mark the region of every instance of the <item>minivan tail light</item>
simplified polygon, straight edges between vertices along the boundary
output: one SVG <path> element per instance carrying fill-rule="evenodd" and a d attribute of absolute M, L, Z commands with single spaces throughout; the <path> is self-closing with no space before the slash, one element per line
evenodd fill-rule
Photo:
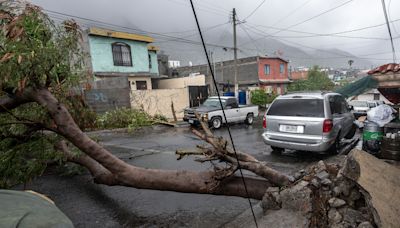
<path fill-rule="evenodd" d="M 267 128 L 266 116 L 264 114 L 263 121 L 263 128 Z"/>
<path fill-rule="evenodd" d="M 323 133 L 327 133 L 331 131 L 333 127 L 333 123 L 332 120 L 328 119 L 325 119 L 323 123 Z"/>

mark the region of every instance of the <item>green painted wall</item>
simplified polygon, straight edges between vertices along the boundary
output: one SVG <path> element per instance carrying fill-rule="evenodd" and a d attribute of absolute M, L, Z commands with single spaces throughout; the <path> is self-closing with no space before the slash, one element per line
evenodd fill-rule
<path fill-rule="evenodd" d="M 149 51 L 149 53 L 151 57 L 152 68 L 150 69 L 150 73 L 156 74 L 159 75 L 158 66 L 157 55 L 155 51 Z"/>
<path fill-rule="evenodd" d="M 89 43 L 91 59 L 92 64 L 93 72 L 111 72 L 130 73 L 145 72 L 149 72 L 148 51 L 146 42 L 142 42 L 129 40 L 119 39 L 108 37 L 93 36 L 89 36 Z M 113 62 L 112 49 L 111 45 L 115 42 L 123 42 L 130 45 L 131 50 L 132 62 L 133 66 L 114 66 Z M 156 73 L 158 76 L 158 69 L 157 58 L 154 52 L 155 58 L 155 63 L 152 64 L 157 67 L 157 68 L 152 67 L 151 73 Z"/>

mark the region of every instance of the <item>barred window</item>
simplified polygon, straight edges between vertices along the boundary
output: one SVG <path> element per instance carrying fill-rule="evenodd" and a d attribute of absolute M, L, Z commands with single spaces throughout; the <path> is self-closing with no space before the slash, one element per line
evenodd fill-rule
<path fill-rule="evenodd" d="M 118 42 L 112 44 L 112 50 L 114 65 L 117 66 L 132 66 L 132 63 L 130 46 L 124 43 Z"/>

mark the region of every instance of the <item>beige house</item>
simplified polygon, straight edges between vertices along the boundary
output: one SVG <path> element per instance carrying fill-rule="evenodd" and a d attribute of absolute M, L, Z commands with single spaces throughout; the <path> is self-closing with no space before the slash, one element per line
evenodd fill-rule
<path fill-rule="evenodd" d="M 184 109 L 190 106 L 190 101 L 189 86 L 206 86 L 204 74 L 195 76 L 169 79 L 161 79 L 153 82 L 153 87 L 158 89 L 146 90 L 138 90 L 131 84 L 135 81 L 130 79 L 131 86 L 130 99 L 132 108 L 138 108 L 142 109 L 151 115 L 155 115 L 157 114 L 162 115 L 169 119 L 173 119 L 173 111 L 174 109 L 177 119 L 183 119 Z M 172 103 L 174 108 L 172 110 Z"/>

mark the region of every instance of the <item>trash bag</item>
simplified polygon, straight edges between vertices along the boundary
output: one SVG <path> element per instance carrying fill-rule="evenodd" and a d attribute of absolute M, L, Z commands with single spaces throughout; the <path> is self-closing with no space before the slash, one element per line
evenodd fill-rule
<path fill-rule="evenodd" d="M 378 127 L 382 127 L 386 124 L 390 122 L 394 119 L 394 116 L 392 115 L 395 111 L 393 108 L 388 105 L 380 105 L 376 107 L 371 109 L 367 112 L 367 117 L 368 121 L 374 122 L 378 124 L 380 126 Z"/>

